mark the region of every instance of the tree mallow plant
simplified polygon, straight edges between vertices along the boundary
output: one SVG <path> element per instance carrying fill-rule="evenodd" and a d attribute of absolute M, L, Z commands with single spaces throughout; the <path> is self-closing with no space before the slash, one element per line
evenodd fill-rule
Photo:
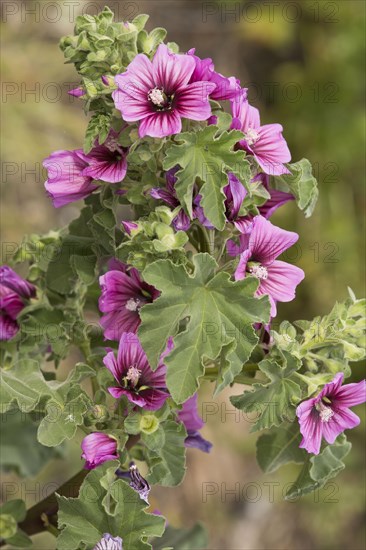
<path fill-rule="evenodd" d="M 208 544 L 203 526 L 177 532 L 160 514 L 149 510 L 148 498 L 155 485 L 176 486 L 184 479 L 187 447 L 210 453 L 212 445 L 199 433 L 204 424 L 197 410 L 197 392 L 204 381 L 214 385 L 214 395 L 232 386 L 231 404 L 247 413 L 257 413 L 251 431 L 267 430 L 256 442 L 259 466 L 268 473 L 291 461 L 301 465 L 298 480 L 288 489 L 287 499 L 321 487 L 344 467 L 343 459 L 351 448 L 344 433 L 360 421 L 349 408 L 365 401 L 365 382 L 341 385 L 352 373 L 350 363 L 364 358 L 364 303 L 351 292 L 346 302 L 336 304 L 330 314 L 310 321 L 284 322 L 274 331 L 272 321 L 283 302 L 291 301 L 305 274 L 301 268 L 279 258 L 300 236 L 275 226 L 269 219 L 277 208 L 298 206 L 307 217 L 312 214 L 319 191 L 307 159 L 290 164 L 291 156 L 279 124 L 261 124 L 258 110 L 250 104 L 239 80 L 216 73 L 212 59 L 200 59 L 194 49 L 181 53 L 176 43 L 165 43 L 166 30 L 159 28 L 147 33 L 145 14 L 125 23 L 113 22 L 113 14 L 107 7 L 98 16 L 78 16 L 74 34 L 60 40 L 67 63 L 73 63 L 82 82 L 72 93 L 90 116 L 83 146 L 76 150 L 52 152 L 43 164 L 48 173 L 45 189 L 56 208 L 83 199 L 80 215 L 68 227 L 42 235 L 29 235 L 9 263 L 0 269 L 2 362 L 1 405 L 5 444 L 8 430 L 21 429 L 23 422 L 35 435 L 32 471 L 35 475 L 63 442 L 77 437 L 81 444 L 80 473 L 26 512 L 23 501 L 8 501 L 1 510 L 2 542 L 21 547 L 31 545 L 30 536 L 46 529 L 55 534 L 58 550 L 134 550 L 168 548 L 177 537 L 188 547 L 206 548 Z M 77 347 L 83 357 L 63 380 L 56 368 Z M 29 264 L 27 281 L 16 274 L 13 268 L 21 261 Z M 15 459 L 7 466 L 25 474 L 24 462 Z"/>

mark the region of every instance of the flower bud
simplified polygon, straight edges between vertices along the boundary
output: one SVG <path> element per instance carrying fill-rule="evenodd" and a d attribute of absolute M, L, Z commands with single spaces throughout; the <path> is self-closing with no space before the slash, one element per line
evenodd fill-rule
<path fill-rule="evenodd" d="M 5 540 L 10 538 L 16 534 L 17 530 L 17 523 L 14 517 L 8 514 L 1 514 L 0 517 L 0 538 Z"/>
<path fill-rule="evenodd" d="M 140 421 L 140 431 L 146 434 L 151 434 L 158 430 L 159 426 L 159 422 L 158 418 L 154 415 L 148 414 L 149 415 L 145 415 L 141 416 Z"/>

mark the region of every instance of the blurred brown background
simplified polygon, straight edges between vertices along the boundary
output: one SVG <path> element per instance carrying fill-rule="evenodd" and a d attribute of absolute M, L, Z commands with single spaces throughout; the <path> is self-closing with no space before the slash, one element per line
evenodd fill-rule
<path fill-rule="evenodd" d="M 76 15 L 83 13 L 94 14 L 108 4 L 115 12 L 117 20 L 131 19 L 139 13 L 150 13 L 148 29 L 161 25 L 168 29 L 168 39 L 179 43 L 182 51 L 195 47 L 200 57 L 212 57 L 217 70 L 228 76 L 235 75 L 248 87 L 250 100 L 261 109 L 262 123 L 281 122 L 295 162 L 305 155 L 313 163 L 319 183 L 320 199 L 314 215 L 307 221 L 291 202 L 275 214 L 275 224 L 299 232 L 299 245 L 292 259 L 307 272 L 295 302 L 279 307 L 279 318 L 299 319 L 327 313 L 337 299 L 345 300 L 349 284 L 359 297 L 364 293 L 364 149 L 364 127 L 365 56 L 364 52 L 365 4 L 362 0 L 326 1 L 204 2 L 192 0 L 106 1 L 46 1 L 39 2 L 2 1 L 1 6 L 1 32 L 4 49 L 2 64 L 2 249 L 3 261 L 20 242 L 24 233 L 42 232 L 67 223 L 78 214 L 75 204 L 55 211 L 44 194 L 42 160 L 54 150 L 80 148 L 87 121 L 80 102 L 66 93 L 79 82 L 72 66 L 65 65 L 57 44 L 62 34 L 71 34 Z M 255 462 L 255 435 L 249 435 L 250 424 L 234 413 L 226 393 L 213 403 L 209 384 L 201 400 L 203 414 L 207 413 L 206 437 L 215 443 L 210 456 L 195 450 L 188 451 L 188 474 L 180 489 L 159 490 L 154 493 L 153 505 L 167 515 L 172 524 L 182 527 L 200 519 L 209 527 L 211 549 L 232 549 L 361 550 L 365 548 L 364 517 L 364 429 L 360 427 L 348 435 L 355 448 L 346 460 L 347 469 L 324 489 L 295 503 L 284 502 L 282 497 L 288 483 L 296 479 L 297 470 L 294 466 L 266 477 L 261 473 Z M 67 462 L 56 462 L 18 488 L 22 498 L 40 482 L 41 489 L 47 481 L 62 482 L 80 468 L 79 449 L 75 443 L 66 451 Z M 36 539 L 35 548 L 53 548 L 52 538 L 43 534 Z M 359 364 L 355 368 L 358 378 L 363 375 Z M 30 506 L 38 498 L 28 494 Z"/>

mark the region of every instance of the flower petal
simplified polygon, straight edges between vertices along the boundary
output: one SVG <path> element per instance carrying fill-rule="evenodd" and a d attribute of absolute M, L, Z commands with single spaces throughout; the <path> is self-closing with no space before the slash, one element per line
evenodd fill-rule
<path fill-rule="evenodd" d="M 336 393 L 332 397 L 332 401 L 338 408 L 339 406 L 348 407 L 355 406 L 364 403 L 366 400 L 366 380 L 361 381 L 356 383 L 347 384 L 339 388 Z"/>
<path fill-rule="evenodd" d="M 270 124 L 262 126 L 258 129 L 259 139 L 252 147 L 256 159 L 264 171 L 266 173 L 270 175 L 279 175 L 289 173 L 288 169 L 283 164 L 291 161 L 291 155 L 286 142 L 282 135 L 283 127 L 279 124 Z"/>
<path fill-rule="evenodd" d="M 189 55 L 173 54 L 165 44 L 160 44 L 154 56 L 152 63 L 154 71 L 155 86 L 162 87 L 167 94 L 175 93 L 182 87 L 188 84 L 196 65 L 193 57 Z"/>
<path fill-rule="evenodd" d="M 208 95 L 215 89 L 215 84 L 203 81 L 201 82 L 196 82 L 188 85 L 180 89 L 176 96 L 176 104 L 175 109 L 179 112 L 180 116 L 193 120 L 199 120 L 197 121 L 207 120 L 211 115 L 211 108 Z"/>
<path fill-rule="evenodd" d="M 253 230 L 251 233 L 249 241 L 249 247 L 252 252 L 252 258 L 267 266 L 271 264 L 279 255 L 296 243 L 299 237 L 296 233 L 284 230 L 274 225 L 262 216 L 256 216 L 253 220 Z"/>
<path fill-rule="evenodd" d="M 274 300 L 282 302 L 287 302 L 292 301 L 295 297 L 295 291 L 297 286 L 305 277 L 304 271 L 296 266 L 277 260 L 267 267 L 268 273 L 268 278 L 261 281 L 261 286 L 267 293 L 271 295 Z"/>
<path fill-rule="evenodd" d="M 182 128 L 181 119 L 177 111 L 173 111 L 167 112 L 156 112 L 141 120 L 139 127 L 139 137 L 150 136 L 160 138 L 175 134 L 180 133 Z"/>

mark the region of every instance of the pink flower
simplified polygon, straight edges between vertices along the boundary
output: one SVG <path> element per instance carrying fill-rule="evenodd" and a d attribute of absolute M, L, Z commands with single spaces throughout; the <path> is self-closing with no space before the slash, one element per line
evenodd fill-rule
<path fill-rule="evenodd" d="M 157 290 L 143 281 L 137 269 L 128 266 L 116 260 L 112 260 L 109 264 L 109 271 L 104 275 L 99 278 L 100 285 L 102 289 L 102 293 L 99 299 L 99 310 L 105 314 L 101 317 L 100 322 L 104 330 L 105 337 L 110 340 L 119 340 L 123 332 L 136 332 L 140 324 L 140 317 L 139 312 L 142 306 L 153 301 L 160 294 Z"/>
<path fill-rule="evenodd" d="M 226 100 L 237 100 L 241 97 L 246 97 L 247 93 L 247 89 L 242 89 L 240 85 L 240 81 L 234 77 L 225 77 L 221 74 L 215 71 L 213 62 L 211 58 L 202 59 L 195 54 L 195 48 L 192 48 L 186 53 L 195 59 L 196 66 L 189 82 L 206 81 L 213 82 L 216 86 L 210 94 L 210 98 L 217 101 Z"/>
<path fill-rule="evenodd" d="M 233 117 L 232 128 L 241 130 L 245 135 L 245 139 L 239 142 L 240 147 L 244 149 L 248 154 L 253 155 L 256 160 L 266 174 L 273 175 L 279 175 L 289 173 L 284 164 L 291 160 L 291 155 L 286 142 L 282 135 L 283 127 L 279 124 L 270 124 L 261 126 L 260 121 L 260 117 L 258 109 L 249 105 L 248 101 L 244 97 L 239 101 L 232 102 Z"/>
<path fill-rule="evenodd" d="M 85 157 L 89 165 L 83 170 L 83 176 L 88 176 L 96 180 L 100 180 L 109 183 L 117 183 L 123 180 L 127 171 L 127 150 L 118 143 L 118 133 L 111 129 L 105 142 L 101 146 L 97 141 L 93 148 Z"/>
<path fill-rule="evenodd" d="M 18 315 L 24 308 L 27 300 L 35 296 L 36 289 L 33 285 L 22 278 L 8 266 L 5 265 L 0 267 L 0 341 L 4 341 L 12 339 L 19 332 L 19 326 L 16 320 Z"/>
<path fill-rule="evenodd" d="M 360 422 L 360 418 L 348 408 L 365 402 L 366 398 L 366 381 L 364 380 L 358 383 L 353 383 L 342 386 L 344 375 L 343 373 L 337 373 L 333 380 L 324 386 L 323 390 L 314 398 L 302 402 L 297 408 L 296 413 L 299 419 L 300 429 L 303 438 L 300 444 L 300 448 L 304 448 L 310 453 L 319 454 L 322 437 L 330 444 L 334 443 L 338 435 L 342 433 L 345 429 L 351 429 L 357 426 Z"/>
<path fill-rule="evenodd" d="M 86 460 L 85 468 L 90 470 L 95 468 L 101 464 L 108 461 L 120 458 L 117 451 L 117 440 L 113 437 L 101 432 L 93 432 L 85 437 L 81 443 L 82 453 L 81 457 Z"/>
<path fill-rule="evenodd" d="M 214 83 L 203 81 L 189 83 L 190 79 L 195 68 L 195 62 L 192 56 L 175 54 L 170 51 L 165 44 L 160 44 L 151 62 L 145 54 L 138 54 L 130 64 L 125 72 L 114 77 L 118 88 L 112 95 L 117 109 L 121 111 L 124 120 L 130 122 L 140 121 L 139 128 L 139 136 L 143 137 L 147 135 L 160 138 L 181 132 L 182 124 L 181 117 L 199 121 L 206 120 L 211 116 L 211 109 L 208 96 L 217 87 Z"/>
<path fill-rule="evenodd" d="M 252 230 L 248 233 L 240 236 L 240 244 L 239 251 L 241 255 L 235 274 L 235 279 L 240 280 L 249 275 L 259 279 L 259 285 L 256 296 L 268 295 L 271 303 L 271 316 L 273 317 L 277 314 L 276 302 L 287 302 L 294 299 L 296 286 L 304 279 L 304 271 L 296 266 L 275 259 L 282 253 L 298 241 L 297 233 L 287 231 L 277 227 L 261 216 L 255 216 L 253 220 Z"/>
<path fill-rule="evenodd" d="M 99 180 L 109 183 L 116 183 L 123 180 L 127 171 L 126 150 L 119 145 L 117 133 L 111 130 L 105 142 L 100 146 L 97 140 L 91 151 L 87 155 L 81 149 L 70 151 L 63 150 L 54 152 L 44 160 L 43 165 L 48 170 L 48 178 L 45 184 L 46 191 L 53 201 L 53 205 L 57 208 L 85 198 L 98 188 L 92 180 Z"/>
<path fill-rule="evenodd" d="M 156 410 L 162 407 L 165 401 L 170 396 L 165 383 L 166 367 L 163 362 L 166 355 L 172 350 L 173 346 L 172 339 L 168 340 L 167 348 L 160 358 L 160 361 L 157 369 L 153 371 L 150 366 L 146 355 L 137 336 L 132 333 L 123 333 L 120 340 L 117 357 L 116 358 L 113 351 L 108 352 L 103 361 L 108 370 L 112 373 L 119 386 L 108 388 L 109 393 L 117 399 L 124 395 L 132 403 L 147 410 Z"/>
<path fill-rule="evenodd" d="M 70 151 L 64 150 L 56 151 L 43 161 L 43 166 L 48 170 L 48 178 L 45 184 L 47 194 L 51 197 L 54 207 L 58 208 L 68 204 L 85 198 L 98 188 L 93 183 L 92 177 L 84 175 L 83 171 L 88 165 L 88 161 L 86 156 L 81 149 Z"/>

